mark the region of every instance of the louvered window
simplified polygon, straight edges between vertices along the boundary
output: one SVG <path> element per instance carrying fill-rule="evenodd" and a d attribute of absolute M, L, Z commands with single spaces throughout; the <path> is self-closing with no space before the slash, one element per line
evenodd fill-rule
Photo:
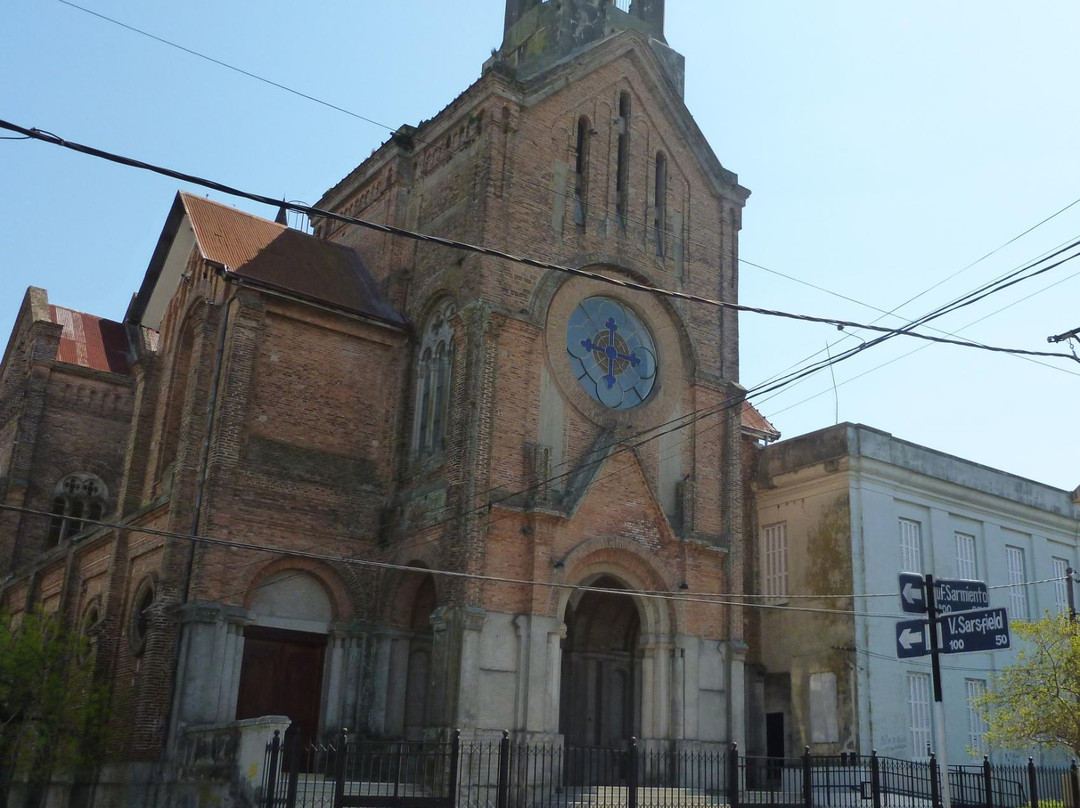
<path fill-rule="evenodd" d="M 985 736 L 987 727 L 981 712 L 974 704 L 974 700 L 983 695 L 986 689 L 986 681 L 979 679 L 965 679 L 965 692 L 967 703 L 967 725 L 968 729 L 967 746 L 973 755 L 980 756 L 986 754 Z"/>
<path fill-rule="evenodd" d="M 1068 609 L 1068 599 L 1067 588 L 1069 584 L 1066 580 L 1067 571 L 1070 565 L 1066 559 L 1054 557 L 1052 561 L 1054 584 L 1054 593 L 1055 609 L 1056 613 L 1065 613 Z"/>
<path fill-rule="evenodd" d="M 899 535 L 901 554 L 901 570 L 916 572 L 922 572 L 922 559 L 921 522 L 902 518 L 899 521 Z"/>
<path fill-rule="evenodd" d="M 1024 585 L 1026 581 L 1026 574 L 1024 552 L 1022 548 L 1007 545 L 1006 550 L 1009 590 L 1009 618 L 1013 620 L 1026 620 L 1028 616 L 1026 589 Z"/>
<path fill-rule="evenodd" d="M 776 598 L 786 598 L 788 591 L 788 551 L 786 529 L 786 522 L 781 522 L 765 526 L 762 532 L 763 556 L 763 594 Z"/>
<path fill-rule="evenodd" d="M 975 536 L 956 531 L 955 536 L 957 567 L 958 577 L 968 579 L 978 579 L 975 549 Z"/>
<path fill-rule="evenodd" d="M 930 674 L 909 672 L 908 676 L 909 698 L 909 734 L 911 745 L 910 750 L 913 758 L 920 759 L 927 757 L 931 738 L 931 731 Z"/>

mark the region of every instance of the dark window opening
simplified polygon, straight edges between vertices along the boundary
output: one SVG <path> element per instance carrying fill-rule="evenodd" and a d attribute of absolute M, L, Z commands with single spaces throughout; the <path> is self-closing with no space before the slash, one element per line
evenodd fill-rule
<path fill-rule="evenodd" d="M 420 358 L 417 369 L 417 378 L 414 437 L 414 453 L 422 455 L 443 450 L 448 429 L 453 359 L 453 328 L 450 321 L 456 311 L 452 301 L 447 300 L 437 307 L 425 329 Z"/>
<path fill-rule="evenodd" d="M 625 229 L 627 225 L 628 207 L 629 159 L 629 135 L 631 108 L 629 92 L 622 91 L 619 98 L 619 116 L 616 122 L 618 133 L 616 187 L 616 217 L 619 227 Z"/>
<path fill-rule="evenodd" d="M 93 522 L 100 521 L 106 510 L 106 500 L 107 494 L 101 481 L 89 474 L 73 474 L 66 477 L 56 486 L 50 510 L 50 518 L 46 541 L 46 548 L 56 547 L 61 541 L 74 537 L 85 530 L 92 530 L 95 526 Z"/>
<path fill-rule="evenodd" d="M 578 119 L 576 142 L 575 161 L 574 208 L 574 219 L 576 226 L 585 227 L 587 208 L 587 190 L 589 151 L 590 125 L 587 117 L 583 116 Z"/>
<path fill-rule="evenodd" d="M 667 225 L 666 220 L 667 176 L 666 157 L 661 153 L 657 153 L 655 170 L 654 205 L 654 239 L 656 251 L 656 255 L 662 257 L 665 253 L 665 238 Z"/>

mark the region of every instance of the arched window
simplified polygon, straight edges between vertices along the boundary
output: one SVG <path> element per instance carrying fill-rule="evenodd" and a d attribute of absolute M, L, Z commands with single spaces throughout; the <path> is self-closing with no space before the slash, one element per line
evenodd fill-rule
<path fill-rule="evenodd" d="M 620 228 L 626 229 L 628 210 L 629 154 L 629 134 L 631 114 L 630 93 L 622 90 L 619 97 L 619 116 L 616 120 L 618 134 L 617 153 L 616 196 L 616 218 Z"/>
<path fill-rule="evenodd" d="M 666 218 L 667 172 L 666 157 L 659 151 L 656 156 L 654 192 L 654 238 L 656 255 L 662 257 L 665 253 Z"/>
<path fill-rule="evenodd" d="M 417 374 L 414 437 L 414 452 L 420 455 L 442 450 L 446 436 L 453 361 L 453 328 L 450 322 L 456 311 L 453 301 L 447 300 L 439 304 L 430 315 L 423 332 L 417 369 Z"/>
<path fill-rule="evenodd" d="M 61 480 L 54 489 L 47 544 L 50 548 L 94 525 L 86 525 L 84 520 L 98 521 L 105 514 L 108 497 L 107 491 L 101 480 L 94 475 L 85 473 L 70 474 Z"/>
<path fill-rule="evenodd" d="M 581 116 L 578 120 L 576 136 L 575 161 L 574 208 L 574 220 L 576 225 L 584 227 L 586 222 L 587 206 L 587 188 L 588 176 L 590 125 L 587 116 Z"/>

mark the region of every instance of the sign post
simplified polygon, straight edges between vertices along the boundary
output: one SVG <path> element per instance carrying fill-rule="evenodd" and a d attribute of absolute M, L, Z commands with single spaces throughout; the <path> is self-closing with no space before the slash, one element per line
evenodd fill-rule
<path fill-rule="evenodd" d="M 944 709 L 943 709 L 937 625 L 937 607 L 932 574 L 926 574 L 925 579 L 925 591 L 929 629 L 932 676 L 933 682 L 939 770 L 944 772 L 941 785 L 941 789 L 943 808 L 951 808 L 951 789 L 949 783 Z"/>
<path fill-rule="evenodd" d="M 933 686 L 937 752 L 940 770 L 945 772 L 941 782 L 942 808 L 951 808 L 940 664 L 940 654 L 1001 650 L 1010 646 L 1008 618 L 1005 608 L 990 609 L 986 582 L 964 579 L 934 579 L 933 574 L 899 573 L 901 610 L 909 614 L 925 615 L 925 618 L 897 621 L 896 626 L 897 657 L 901 659 L 930 655 Z"/>

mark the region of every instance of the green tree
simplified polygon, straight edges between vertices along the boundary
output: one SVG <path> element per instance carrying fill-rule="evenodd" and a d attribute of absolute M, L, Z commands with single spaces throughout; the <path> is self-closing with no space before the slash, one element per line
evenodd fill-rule
<path fill-rule="evenodd" d="M 94 680 L 93 647 L 84 632 L 67 628 L 58 616 L 34 610 L 15 622 L 8 613 L 0 613 L 0 804 L 6 804 L 8 790 L 13 780 L 26 778 L 32 784 L 46 783 L 52 771 L 92 764 L 99 760 L 105 746 L 107 690 Z"/>
<path fill-rule="evenodd" d="M 1080 757 L 1080 628 L 1066 613 L 1032 622 L 1012 623 L 1012 633 L 1024 642 L 1018 653 L 1016 662 L 993 675 L 987 692 L 973 701 L 987 720 L 987 744 L 1002 748 L 1021 748 L 1036 745 L 1068 748 Z"/>

